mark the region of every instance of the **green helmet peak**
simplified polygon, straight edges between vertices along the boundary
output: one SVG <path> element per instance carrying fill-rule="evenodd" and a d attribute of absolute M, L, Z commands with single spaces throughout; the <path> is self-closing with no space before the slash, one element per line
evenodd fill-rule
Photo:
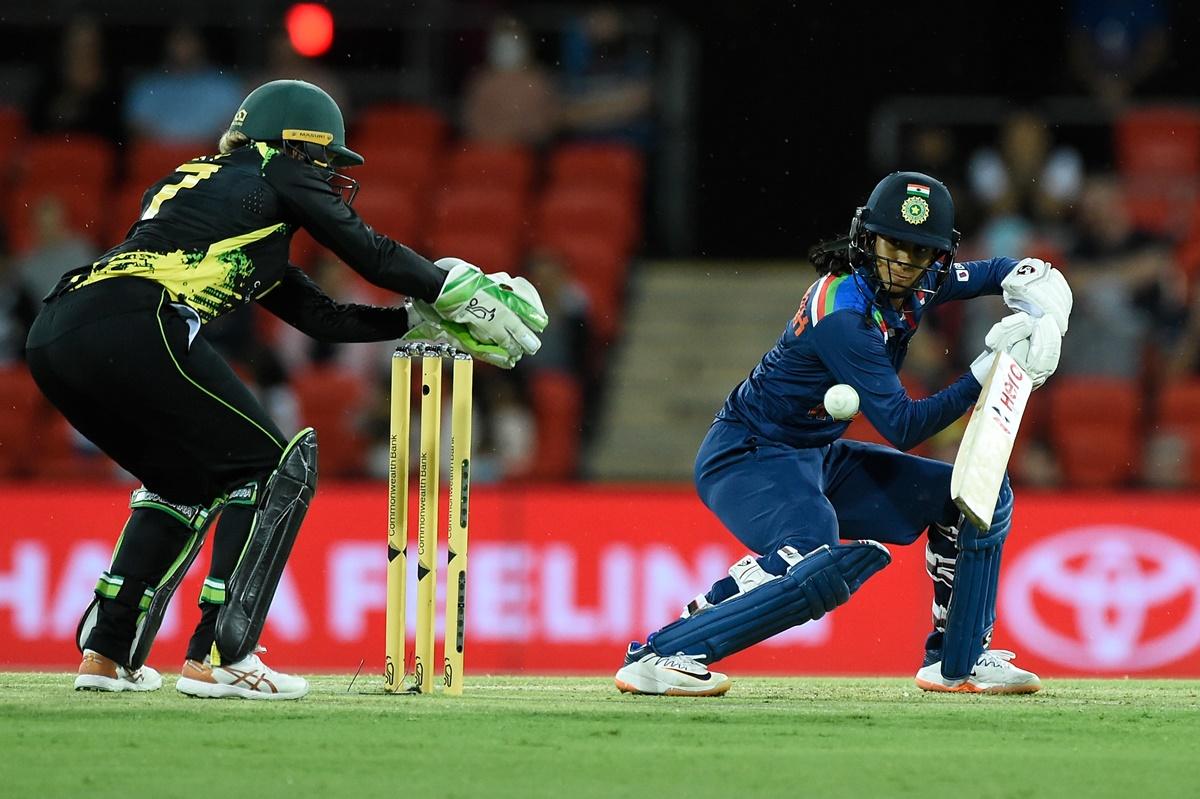
<path fill-rule="evenodd" d="M 362 165 L 364 158 L 346 147 L 344 120 L 339 107 L 329 94 L 314 84 L 299 80 L 276 80 L 264 84 L 253 90 L 244 100 L 236 113 L 230 126 L 230 131 L 239 131 L 254 140 L 267 141 L 279 140 L 314 144 L 324 147 L 329 154 L 331 166 L 347 166 Z"/>

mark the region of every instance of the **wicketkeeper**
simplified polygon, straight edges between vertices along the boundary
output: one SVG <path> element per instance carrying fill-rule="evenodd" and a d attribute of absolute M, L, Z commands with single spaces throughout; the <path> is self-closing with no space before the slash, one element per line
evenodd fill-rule
<path fill-rule="evenodd" d="M 79 431 L 143 483 L 132 493 L 130 516 L 77 630 L 82 659 L 76 689 L 149 691 L 162 685 L 159 673 L 144 664 L 167 606 L 216 517 L 211 567 L 199 598 L 202 617 L 191 638 L 177 689 L 192 696 L 292 699 L 308 692 L 306 680 L 269 669 L 255 653 L 268 608 L 317 483 L 317 433 L 310 428 L 286 436 L 203 336 L 204 324 L 252 301 L 319 341 L 358 342 L 408 338 L 449 342 L 483 360 L 505 368 L 538 349 L 547 318 L 536 290 L 523 279 L 484 272 L 458 259 L 430 261 L 369 227 L 350 206 L 358 184 L 337 171 L 364 161 L 346 146 L 342 113 L 326 92 L 303 81 L 273 81 L 249 93 L 219 143 L 219 154 L 194 158 L 144 193 L 141 215 L 122 242 L 92 264 L 68 271 L 48 297 L 27 338 L 28 367 L 45 395 Z M 410 298 L 401 308 L 336 303 L 287 259 L 292 236 L 301 227 L 370 282 Z"/>
<path fill-rule="evenodd" d="M 681 618 L 629 646 L 615 682 L 622 692 L 711 696 L 728 691 L 729 679 L 707 668 L 716 661 L 843 605 L 868 578 L 891 561 L 882 542 L 909 545 L 926 533 L 927 570 L 933 581 L 933 625 L 915 681 L 924 690 L 1027 694 L 1041 687 L 1036 675 L 1012 665 L 1012 652 L 990 649 L 1002 546 L 1010 530 L 1013 496 L 1006 477 L 987 533 L 965 521 L 950 496 L 951 465 L 878 445 L 840 439 L 850 423 L 832 418 L 822 403 L 827 390 L 839 383 L 853 387 L 869 422 L 900 451 L 917 445 L 961 417 L 974 404 L 997 350 L 1012 351 L 1038 387 L 1055 371 L 1073 300 L 1063 275 L 1042 260 L 1001 258 L 954 263 L 959 241 L 951 195 L 941 182 L 922 173 L 900 172 L 885 177 L 855 214 L 847 237 L 816 246 L 810 256 L 822 275 L 809 289 L 775 345 L 727 399 L 701 445 L 694 469 L 699 497 L 751 552 L 685 608 Z M 995 325 L 986 337 L 984 351 L 957 381 L 925 400 L 911 400 L 897 377 L 910 341 L 927 312 L 935 305 L 998 293 L 1015 312 Z"/>

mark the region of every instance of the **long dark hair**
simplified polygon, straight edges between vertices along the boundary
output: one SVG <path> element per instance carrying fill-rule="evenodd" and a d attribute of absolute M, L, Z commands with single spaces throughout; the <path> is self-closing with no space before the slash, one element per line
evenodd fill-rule
<path fill-rule="evenodd" d="M 850 258 L 850 239 L 847 235 L 842 237 L 822 241 L 810 248 L 808 252 L 808 259 L 818 274 L 845 274 L 851 272 L 853 268 Z"/>

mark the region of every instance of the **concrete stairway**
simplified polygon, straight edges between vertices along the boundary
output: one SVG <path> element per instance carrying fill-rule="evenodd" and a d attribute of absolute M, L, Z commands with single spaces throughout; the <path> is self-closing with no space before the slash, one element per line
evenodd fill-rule
<path fill-rule="evenodd" d="M 806 263 L 772 263 L 747 265 L 727 262 L 644 263 L 635 275 L 628 301 L 622 342 L 613 356 L 595 439 L 585 458 L 585 474 L 596 480 L 690 480 L 696 450 L 716 412 L 731 389 L 746 376 L 775 341 L 797 309 L 804 292 L 817 276 Z"/>

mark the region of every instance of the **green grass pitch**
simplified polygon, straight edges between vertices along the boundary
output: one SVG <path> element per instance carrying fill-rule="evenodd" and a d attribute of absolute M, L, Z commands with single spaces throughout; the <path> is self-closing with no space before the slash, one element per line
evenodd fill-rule
<path fill-rule="evenodd" d="M 924 694 L 902 679 L 800 678 L 740 679 L 725 698 L 691 699 L 620 696 L 607 678 L 470 677 L 464 697 L 384 695 L 380 678 L 361 675 L 348 693 L 349 675 L 315 677 L 310 695 L 299 702 L 260 703 L 189 699 L 174 691 L 172 674 L 156 694 L 73 693 L 69 674 L 0 673 L 0 794 L 16 797 L 220 797 L 262 799 L 273 797 L 678 797 L 923 797 L 1108 797 L 1195 796 L 1200 794 L 1200 681 L 1051 680 L 1033 697 L 996 697 Z"/>

